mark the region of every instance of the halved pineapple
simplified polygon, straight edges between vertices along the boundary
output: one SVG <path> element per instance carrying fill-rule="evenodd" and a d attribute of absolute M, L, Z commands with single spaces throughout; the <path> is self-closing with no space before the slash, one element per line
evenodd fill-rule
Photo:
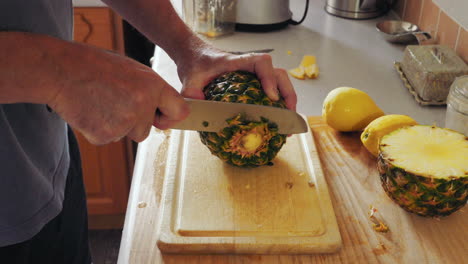
<path fill-rule="evenodd" d="M 398 204 L 407 211 L 423 216 L 433 217 L 449 215 L 462 207 L 467 203 L 468 195 L 468 139 L 463 134 L 447 129 L 431 126 L 414 125 L 396 130 L 383 137 L 380 142 L 378 167 L 383 188 L 388 195 Z"/>
<path fill-rule="evenodd" d="M 260 120 L 249 120 L 241 113 L 225 121 L 227 126 L 219 132 L 200 132 L 200 136 L 202 143 L 208 147 L 212 154 L 216 156 L 230 164 L 241 167 L 255 167 L 270 164 L 285 142 L 287 135 L 279 134 L 277 125 L 264 118 Z M 208 100 L 239 103 L 253 104 L 286 108 L 285 102 L 283 98 L 277 101 L 272 101 L 264 92 L 259 79 L 253 73 L 241 71 L 236 71 L 223 74 L 208 84 L 204 89 L 205 98 Z"/>

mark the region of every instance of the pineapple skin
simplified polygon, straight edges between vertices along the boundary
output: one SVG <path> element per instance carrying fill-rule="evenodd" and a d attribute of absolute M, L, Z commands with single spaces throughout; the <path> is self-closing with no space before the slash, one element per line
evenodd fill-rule
<path fill-rule="evenodd" d="M 435 178 L 418 175 L 408 172 L 394 165 L 381 154 L 379 154 L 378 161 L 378 169 L 383 189 L 391 199 L 407 211 L 425 217 L 436 217 L 447 216 L 460 209 L 467 203 L 468 197 L 468 176 L 463 177 Z"/>
<path fill-rule="evenodd" d="M 199 132 L 202 143 L 208 147 L 211 153 L 227 163 L 236 166 L 249 168 L 269 164 L 277 154 L 285 142 L 287 135 L 279 134 L 277 126 L 268 120 L 263 118 L 259 121 L 248 121 L 240 114 L 228 120 L 225 128 L 219 132 Z M 260 82 L 255 74 L 243 71 L 236 71 L 223 74 L 208 84 L 203 90 L 206 100 L 220 101 L 224 102 L 241 103 L 271 106 L 282 108 L 287 108 L 283 98 L 275 102 L 268 98 L 261 86 Z M 241 147 L 236 146 L 235 140 L 252 132 L 250 131 L 262 131 L 262 144 L 257 148 L 255 152 L 249 152 L 243 151 Z"/>

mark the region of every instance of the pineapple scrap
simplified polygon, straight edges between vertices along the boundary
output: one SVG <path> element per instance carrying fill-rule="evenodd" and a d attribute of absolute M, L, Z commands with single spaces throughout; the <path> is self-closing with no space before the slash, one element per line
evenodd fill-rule
<path fill-rule="evenodd" d="M 305 71 L 303 67 L 299 67 L 289 70 L 290 75 L 297 79 L 304 80 L 305 78 Z"/>
<path fill-rule="evenodd" d="M 387 225 L 382 221 L 376 217 L 377 209 L 371 205 L 370 208 L 369 217 L 373 223 L 373 228 L 375 231 L 385 233 L 389 231 L 389 229 Z"/>
<path fill-rule="evenodd" d="M 319 70 L 317 65 L 315 64 L 308 66 L 305 69 L 306 76 L 311 79 L 315 79 L 317 78 L 319 74 Z"/>
<path fill-rule="evenodd" d="M 387 248 L 384 244 L 380 242 L 378 246 L 378 247 L 372 249 L 372 251 L 373 251 L 375 255 L 379 256 L 384 254 L 388 252 Z"/>
<path fill-rule="evenodd" d="M 316 57 L 312 55 L 304 55 L 300 64 L 300 66 L 304 67 L 304 68 L 314 64 L 316 64 Z"/>
<path fill-rule="evenodd" d="M 319 69 L 316 63 L 316 57 L 312 55 L 304 55 L 301 62 L 299 66 L 293 69 L 289 70 L 289 72 L 293 77 L 298 79 L 303 80 L 307 77 L 307 78 L 314 79 L 318 77 L 319 73 Z"/>

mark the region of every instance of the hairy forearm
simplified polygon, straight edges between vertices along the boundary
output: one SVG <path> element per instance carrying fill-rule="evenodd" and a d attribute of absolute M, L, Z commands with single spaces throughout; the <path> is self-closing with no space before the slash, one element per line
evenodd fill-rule
<path fill-rule="evenodd" d="M 0 32 L 0 103 L 48 103 L 57 91 L 60 84 L 57 77 L 61 75 L 58 60 L 60 54 L 63 53 L 67 42 L 42 35 L 18 32 Z"/>
<path fill-rule="evenodd" d="M 196 36 L 183 22 L 173 8 L 169 0 L 102 0 L 114 9 L 142 33 L 151 41 L 166 51 L 173 60 L 177 63 L 187 57 L 187 53 L 192 53 L 206 44 Z"/>

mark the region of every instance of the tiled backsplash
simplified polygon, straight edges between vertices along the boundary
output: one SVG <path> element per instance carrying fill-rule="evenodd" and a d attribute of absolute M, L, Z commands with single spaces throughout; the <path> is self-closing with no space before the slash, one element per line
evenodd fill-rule
<path fill-rule="evenodd" d="M 460 25 L 449 16 L 434 3 L 433 0 L 397 0 L 394 10 L 401 19 L 418 25 L 423 30 L 431 33 L 432 36 L 436 38 L 436 43 L 446 45 L 454 49 L 464 61 L 468 63 L 468 31 Z"/>

